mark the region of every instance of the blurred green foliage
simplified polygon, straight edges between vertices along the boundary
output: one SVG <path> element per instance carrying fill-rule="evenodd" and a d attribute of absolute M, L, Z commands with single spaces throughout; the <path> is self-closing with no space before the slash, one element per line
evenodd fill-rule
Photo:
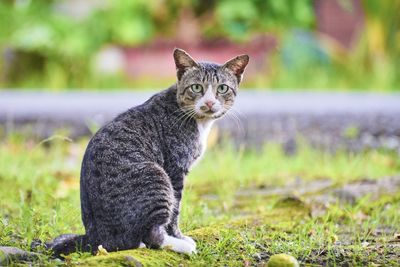
<path fill-rule="evenodd" d="M 316 36 L 307 36 L 307 32 L 299 34 L 288 31 L 281 41 L 282 52 L 271 57 L 272 66 L 269 75 L 254 82 L 255 87 L 266 87 L 284 89 L 296 88 L 309 89 L 322 89 L 392 91 L 400 91 L 400 1 L 394 0 L 381 1 L 369 0 L 360 1 L 364 12 L 364 26 L 358 37 L 358 41 L 354 43 L 352 49 L 344 49 L 333 40 L 321 38 L 317 40 L 311 40 Z M 352 0 L 337 0 L 349 13 L 353 12 Z M 289 61 L 294 57 L 296 64 Z"/>
<path fill-rule="evenodd" d="M 122 73 L 115 73 L 111 76 L 100 75 L 93 70 L 95 55 L 108 44 L 123 47 L 145 46 L 157 39 L 168 40 L 174 43 L 198 43 L 200 39 L 211 43 L 216 40 L 227 40 L 244 43 L 259 34 L 272 33 L 278 40 L 280 49 L 270 59 L 268 71 L 263 71 L 259 76 L 246 80 L 248 86 L 256 87 L 287 88 L 350 88 L 391 90 L 400 88 L 400 16 L 400 2 L 395 0 L 380 1 L 370 0 L 361 1 L 365 14 L 365 28 L 356 47 L 348 51 L 337 49 L 332 44 L 321 42 L 318 38 L 298 39 L 291 29 L 296 29 L 313 35 L 312 31 L 316 23 L 313 0 L 244 0 L 240 1 L 228 0 L 162 0 L 148 1 L 144 0 L 92 1 L 100 3 L 85 16 L 75 16 L 65 10 L 65 4 L 69 1 L 51 0 L 1 0 L 0 5 L 0 49 L 2 59 L 0 63 L 0 87 L 56 88 L 145 87 L 160 85 L 144 77 L 132 81 Z M 194 22 L 198 38 L 193 41 L 193 28 L 188 28 L 191 34 L 181 33 L 179 28 Z M 352 13 L 352 0 L 337 0 Z"/>
<path fill-rule="evenodd" d="M 253 33 L 266 31 L 273 32 L 279 32 L 285 29 L 292 27 L 310 28 L 314 22 L 314 14 L 312 0 L 306 0 L 295 1 L 287 0 L 246 0 L 240 1 L 224 0 L 222 1 L 216 1 L 215 12 L 212 25 L 209 29 L 211 35 L 219 35 L 216 37 L 226 36 L 231 39 L 241 41 L 248 39 Z"/>
<path fill-rule="evenodd" d="M 8 79 L 2 83 L 13 85 L 31 81 L 35 84 L 41 84 L 41 81 L 51 87 L 53 83 L 52 78 L 54 78 L 55 86 L 59 85 L 69 87 L 85 86 L 89 82 L 88 75 L 90 75 L 90 61 L 95 53 L 104 45 L 108 43 L 114 43 L 124 45 L 134 45 L 143 43 L 151 38 L 154 26 L 149 11 L 149 5 L 144 1 L 116 1 L 108 5 L 106 9 L 95 9 L 90 16 L 80 19 L 68 16 L 57 10 L 57 1 L 47 0 L 45 1 L 9 1 L 0 3 L 0 16 L 1 22 L 0 47 L 13 52 L 20 62 L 11 67 Z"/>
<path fill-rule="evenodd" d="M 226 38 L 235 41 L 247 41 L 254 33 L 282 29 L 293 26 L 310 27 L 314 20 L 311 0 L 296 1 L 294 5 L 288 0 L 245 0 L 241 1 L 191 0 L 156 1 L 134 0 L 106 1 L 83 18 L 66 15 L 60 7 L 64 1 L 48 0 L 35 1 L 31 0 L 8 0 L 0 2 L 0 47 L 7 62 L 7 54 L 17 58 L 10 67 L 4 62 L 0 67 L 2 72 L 1 85 L 12 87 L 85 87 L 98 86 L 91 72 L 90 64 L 94 56 L 104 45 L 111 44 L 125 46 L 143 45 L 159 35 L 173 40 L 176 36 L 176 24 L 185 13 L 192 14 L 198 21 L 202 37 L 207 39 Z"/>

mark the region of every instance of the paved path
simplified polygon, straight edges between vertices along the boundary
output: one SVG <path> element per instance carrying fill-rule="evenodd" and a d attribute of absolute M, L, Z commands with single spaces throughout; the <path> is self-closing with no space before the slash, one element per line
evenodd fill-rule
<path fill-rule="evenodd" d="M 383 146 L 392 149 L 400 149 L 400 94 L 341 93 L 285 92 L 246 91 L 241 91 L 235 105 L 235 109 L 239 115 L 240 122 L 227 118 L 219 122 L 219 127 L 233 135 L 239 142 L 243 141 L 256 144 L 270 140 L 291 144 L 297 136 L 302 135 L 317 145 L 332 146 L 339 144 L 344 144 L 356 149 L 361 146 Z M 7 130 L 18 128 L 27 124 L 34 124 L 33 130 L 40 135 L 51 135 L 56 127 L 72 127 L 72 135 L 88 134 L 88 125 L 95 123 L 100 126 L 128 108 L 142 103 L 155 92 L 66 92 L 60 93 L 20 91 L 0 91 L 0 124 Z"/>

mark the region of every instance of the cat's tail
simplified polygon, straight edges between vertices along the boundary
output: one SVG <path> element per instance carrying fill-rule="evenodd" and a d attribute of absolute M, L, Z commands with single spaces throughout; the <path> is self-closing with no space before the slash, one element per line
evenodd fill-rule
<path fill-rule="evenodd" d="M 33 241 L 31 245 L 32 249 L 40 245 L 44 245 L 46 250 L 50 250 L 53 256 L 59 258 L 64 259 L 63 255 L 67 255 L 74 252 L 78 251 L 83 252 L 92 252 L 92 249 L 88 241 L 88 237 L 85 235 L 68 234 L 64 234 L 57 237 L 53 240 L 44 244 L 39 241 Z"/>

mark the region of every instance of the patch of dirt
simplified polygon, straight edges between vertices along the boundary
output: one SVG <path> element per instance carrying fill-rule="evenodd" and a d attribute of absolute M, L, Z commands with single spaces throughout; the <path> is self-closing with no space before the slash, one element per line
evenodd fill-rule
<path fill-rule="evenodd" d="M 310 216 L 313 218 L 318 218 L 325 215 L 331 205 L 346 206 L 355 206 L 360 201 L 366 198 L 370 201 L 378 201 L 384 197 L 388 197 L 396 195 L 400 192 L 400 176 L 394 176 L 390 177 L 386 177 L 376 180 L 366 179 L 349 183 L 344 185 L 334 184 L 330 180 L 325 179 L 308 182 L 298 180 L 284 187 L 280 187 L 242 190 L 236 194 L 238 201 L 243 201 L 247 198 L 261 197 L 265 199 L 278 197 L 282 199 L 277 203 L 296 203 L 300 201 L 310 209 Z M 355 223 L 352 228 L 356 227 L 358 229 L 350 229 L 349 226 L 338 221 L 339 231 L 335 237 L 336 241 L 331 244 L 329 250 L 325 248 L 312 250 L 310 254 L 299 260 L 303 264 L 313 264 L 325 266 L 339 265 L 340 266 L 364 266 L 374 264 L 378 266 L 400 266 L 400 237 L 399 230 L 385 226 L 379 227 L 368 232 L 362 240 L 354 233 L 363 233 L 364 229 L 361 228 L 362 223 L 369 219 L 369 215 L 364 213 L 361 210 L 351 215 L 352 219 Z M 271 255 L 261 249 L 259 253 L 254 254 L 254 259 L 260 264 L 265 264 Z"/>
<path fill-rule="evenodd" d="M 320 265 L 325 266 L 331 266 L 335 265 L 340 266 L 395 266 L 400 264 L 399 254 L 400 256 L 400 245 L 391 245 L 376 244 L 369 246 L 365 246 L 361 252 L 355 247 L 342 245 L 336 245 L 330 250 L 329 254 L 327 250 L 316 250 L 311 252 L 312 256 L 304 260 L 303 263 Z"/>
<path fill-rule="evenodd" d="M 368 196 L 370 200 L 377 200 L 383 195 L 393 195 L 400 192 L 400 176 L 391 176 L 375 180 L 367 179 L 356 181 L 343 185 L 334 184 L 330 179 L 320 179 L 309 182 L 298 179 L 294 182 L 282 187 L 256 188 L 252 188 L 241 190 L 236 193 L 236 198 L 240 200 L 255 196 L 264 198 L 273 197 L 284 197 L 293 196 L 302 197 L 308 204 L 319 206 L 325 206 L 332 203 L 355 204 L 361 199 Z"/>
<path fill-rule="evenodd" d="M 0 246 L 0 266 L 5 266 L 10 265 L 15 261 L 22 261 L 22 262 L 26 261 L 30 261 L 38 258 L 40 256 L 37 254 L 32 252 L 28 252 L 20 249 L 19 248 L 4 246 Z"/>
<path fill-rule="evenodd" d="M 329 179 L 319 179 L 312 182 L 306 183 L 300 179 L 296 179 L 296 181 L 287 185 L 283 187 L 268 187 L 253 189 L 252 188 L 241 190 L 236 193 L 236 197 L 247 197 L 255 195 L 265 197 L 281 196 L 294 195 L 301 195 L 314 194 L 322 192 L 331 188 L 334 186 L 333 182 Z"/>
<path fill-rule="evenodd" d="M 338 198 L 338 200 L 347 203 L 354 204 L 360 199 L 368 195 L 371 200 L 377 200 L 380 196 L 385 195 L 392 195 L 400 191 L 400 176 L 393 177 L 385 177 L 381 179 L 377 180 L 370 180 L 366 179 L 348 184 L 345 185 L 337 189 L 332 192 L 334 196 Z"/>
<path fill-rule="evenodd" d="M 382 195 L 390 196 L 400 192 L 400 176 L 391 176 L 375 180 L 369 179 L 364 179 L 359 181 L 355 181 L 344 185 L 335 184 L 329 179 L 320 179 L 309 182 L 299 179 L 282 187 L 273 187 L 249 188 L 238 191 L 235 196 L 235 208 L 245 207 L 248 200 L 257 197 L 261 198 L 286 197 L 295 196 L 301 198 L 310 208 L 312 217 L 318 217 L 324 215 L 328 209 L 329 205 L 338 203 L 354 205 L 360 200 L 366 197 L 372 201 L 378 200 Z"/>

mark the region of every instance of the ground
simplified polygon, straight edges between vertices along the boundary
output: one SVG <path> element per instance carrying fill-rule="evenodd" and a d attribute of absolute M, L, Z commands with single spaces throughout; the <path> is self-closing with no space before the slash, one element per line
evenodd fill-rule
<path fill-rule="evenodd" d="M 31 260 L 35 264 L 47 266 L 142 266 L 245 266 L 264 266 L 272 254 L 284 253 L 292 255 L 303 265 L 374 266 L 395 266 L 400 264 L 400 156 L 394 152 L 373 150 L 355 154 L 343 151 L 327 152 L 313 149 L 306 145 L 300 145 L 294 154 L 286 155 L 279 145 L 266 144 L 264 148 L 251 149 L 242 147 L 235 148 L 228 143 L 212 147 L 207 152 L 202 162 L 195 167 L 187 179 L 182 208 L 181 227 L 184 233 L 193 237 L 198 243 L 198 254 L 189 257 L 168 251 L 140 249 L 93 256 L 86 253 L 76 253 L 68 256 L 65 262 L 51 259 L 45 254 Z M 41 141 L 14 134 L 1 139 L 0 148 L 0 246 L 12 246 L 28 250 L 33 239 L 48 240 L 62 233 L 84 233 L 80 217 L 79 186 L 80 163 L 88 138 L 73 140 L 60 135 Z M 11 265 L 28 265 L 32 263 L 13 261 Z"/>

